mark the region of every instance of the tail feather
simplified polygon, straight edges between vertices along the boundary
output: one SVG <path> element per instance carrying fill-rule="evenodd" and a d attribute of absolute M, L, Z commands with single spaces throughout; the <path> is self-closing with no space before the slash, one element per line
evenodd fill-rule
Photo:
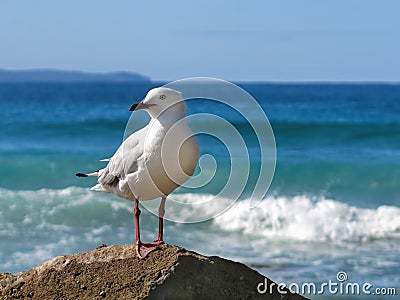
<path fill-rule="evenodd" d="M 78 177 L 86 177 L 93 176 L 98 177 L 99 175 L 99 170 L 96 171 L 92 173 L 76 173 L 75 175 Z"/>
<path fill-rule="evenodd" d="M 83 173 L 76 173 L 75 175 L 78 177 L 88 177 L 88 175 Z"/>

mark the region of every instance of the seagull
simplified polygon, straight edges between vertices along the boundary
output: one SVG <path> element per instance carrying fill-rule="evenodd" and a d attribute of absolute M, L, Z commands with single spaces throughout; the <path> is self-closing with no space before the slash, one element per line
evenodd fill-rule
<path fill-rule="evenodd" d="M 91 190 L 114 194 L 120 197 L 134 202 L 134 215 L 136 231 L 136 254 L 140 259 L 144 258 L 151 252 L 159 248 L 163 242 L 163 220 L 165 212 L 165 204 L 167 196 L 193 175 L 197 165 L 199 153 L 199 147 L 195 136 L 188 126 L 186 120 L 186 106 L 179 91 L 164 87 L 159 87 L 150 90 L 142 101 L 134 104 L 130 107 L 130 111 L 144 110 L 152 117 L 148 125 L 130 135 L 120 146 L 111 158 L 103 161 L 108 161 L 107 167 L 91 173 L 76 173 L 77 177 L 98 176 L 98 182 Z M 158 236 L 154 243 L 142 243 L 140 236 L 139 217 L 141 212 L 139 208 L 139 201 L 151 200 L 162 197 L 158 213 L 159 221 Z"/>

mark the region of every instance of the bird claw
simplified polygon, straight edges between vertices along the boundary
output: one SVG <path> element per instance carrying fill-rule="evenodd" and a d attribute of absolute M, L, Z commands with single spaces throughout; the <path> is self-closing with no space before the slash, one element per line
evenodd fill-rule
<path fill-rule="evenodd" d="M 159 246 L 160 244 L 141 243 L 137 243 L 135 249 L 136 247 L 136 253 L 139 259 L 143 259 L 151 252 L 155 250 L 159 250 L 160 249 Z"/>

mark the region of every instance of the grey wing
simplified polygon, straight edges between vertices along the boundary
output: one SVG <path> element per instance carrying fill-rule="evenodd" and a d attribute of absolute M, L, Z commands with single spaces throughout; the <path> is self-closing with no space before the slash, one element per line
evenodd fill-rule
<path fill-rule="evenodd" d="M 148 126 L 145 127 L 129 136 L 121 145 L 116 152 L 109 161 L 108 165 L 104 169 L 100 170 L 99 174 L 98 183 L 105 185 L 113 185 L 117 183 L 121 180 L 125 179 L 126 175 L 137 171 L 138 167 L 138 159 L 142 156 L 144 147 L 144 142 L 148 130 Z"/>

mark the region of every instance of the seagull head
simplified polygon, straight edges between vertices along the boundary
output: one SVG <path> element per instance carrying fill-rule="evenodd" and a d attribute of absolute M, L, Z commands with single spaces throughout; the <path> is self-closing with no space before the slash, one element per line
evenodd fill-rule
<path fill-rule="evenodd" d="M 185 114 L 186 107 L 182 98 L 181 93 L 173 89 L 164 87 L 158 87 L 150 90 L 142 101 L 136 103 L 131 106 L 130 111 L 143 110 L 147 111 L 153 118 L 157 117 L 161 114 L 168 111 L 169 112 L 181 113 Z"/>

